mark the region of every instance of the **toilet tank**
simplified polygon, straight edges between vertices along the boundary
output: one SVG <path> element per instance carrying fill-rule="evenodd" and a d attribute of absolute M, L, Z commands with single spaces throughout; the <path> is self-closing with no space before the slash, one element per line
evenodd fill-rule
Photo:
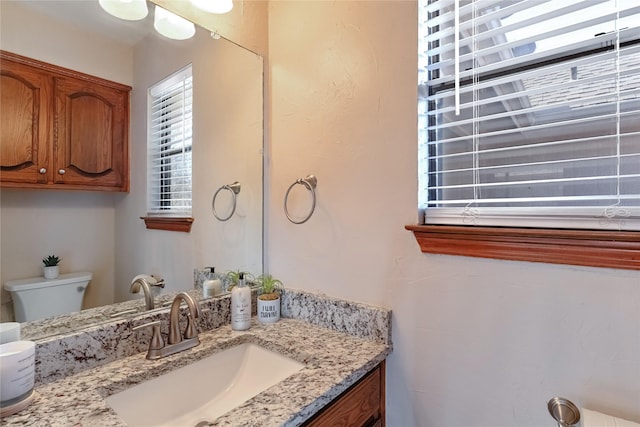
<path fill-rule="evenodd" d="M 15 280 L 6 282 L 4 287 L 12 296 L 15 317 L 17 322 L 23 322 L 41 319 L 53 316 L 81 311 L 83 297 L 87 286 L 92 278 L 92 273 L 88 272 L 73 273 L 61 274 L 57 279 L 47 279 L 40 277 Z"/>

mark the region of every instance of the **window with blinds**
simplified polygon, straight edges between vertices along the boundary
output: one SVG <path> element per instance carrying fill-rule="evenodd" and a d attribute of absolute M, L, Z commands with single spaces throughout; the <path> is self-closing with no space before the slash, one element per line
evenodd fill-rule
<path fill-rule="evenodd" d="M 149 215 L 184 216 L 191 216 L 192 200 L 192 102 L 193 94 L 191 66 L 188 66 L 152 87 L 149 92 L 148 168 L 147 210 Z"/>
<path fill-rule="evenodd" d="M 528 227 L 640 230 L 640 2 L 632 0 L 419 0 L 419 68 L 420 208 L 425 211 L 425 224 L 490 225 Z"/>

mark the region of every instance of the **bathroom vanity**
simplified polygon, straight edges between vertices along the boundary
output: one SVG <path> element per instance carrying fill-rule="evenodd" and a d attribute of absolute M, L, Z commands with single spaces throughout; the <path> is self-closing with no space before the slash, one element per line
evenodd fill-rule
<path fill-rule="evenodd" d="M 314 417 L 303 425 L 311 427 L 332 426 L 361 426 L 380 427 L 385 425 L 385 362 L 382 362 L 368 373 L 363 378 L 328 405 L 318 412 Z"/>
<path fill-rule="evenodd" d="M 22 412 L 2 420 L 4 425 L 50 425 L 54 426 L 81 425 L 122 426 L 126 425 L 106 401 L 107 397 L 244 343 L 251 343 L 294 360 L 303 365 L 300 370 L 211 421 L 218 426 L 293 426 L 306 425 L 384 425 L 384 362 L 391 350 L 390 337 L 390 314 L 387 310 L 288 289 L 282 304 L 284 318 L 274 324 L 262 325 L 253 318 L 249 331 L 233 331 L 228 323 L 228 296 L 202 301 L 204 316 L 200 325 L 213 325 L 216 321 L 213 317 L 222 316 L 224 324 L 199 334 L 201 344 L 195 348 L 153 361 L 147 360 L 144 351 L 103 364 L 93 355 L 80 372 L 58 378 L 53 367 L 54 347 L 68 354 L 73 341 L 78 347 L 73 355 L 81 366 L 83 341 L 97 341 L 90 336 L 92 331 L 43 347 L 42 358 L 39 362 L 42 377 L 33 404 Z M 115 328 L 126 340 L 134 336 L 143 343 L 149 339 L 149 330 L 143 329 L 132 333 L 132 328 L 150 320 L 156 320 L 160 314 L 154 313 L 151 319 L 122 319 Z M 225 371 L 224 365 L 199 373 L 213 381 Z M 103 339 L 101 346 L 117 353 L 120 340 Z M 169 389 L 165 392 L 171 394 L 175 390 Z"/>

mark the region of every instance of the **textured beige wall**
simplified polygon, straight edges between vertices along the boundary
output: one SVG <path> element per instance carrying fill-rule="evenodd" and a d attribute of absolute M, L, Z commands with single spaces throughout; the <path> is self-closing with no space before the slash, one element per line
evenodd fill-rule
<path fill-rule="evenodd" d="M 640 272 L 623 271 L 421 254 L 412 235 L 402 227 L 417 220 L 417 93 L 417 6 L 415 1 L 273 1 L 269 9 L 270 105 L 271 123 L 268 180 L 267 268 L 287 285 L 393 308 L 394 351 L 387 364 L 387 426 L 470 426 L 553 426 L 545 402 L 559 394 L 587 407 L 640 421 Z M 282 198 L 290 182 L 311 172 L 318 176 L 316 214 L 304 225 L 289 224 L 282 210 Z M 295 207 L 308 207 L 303 196 Z"/>

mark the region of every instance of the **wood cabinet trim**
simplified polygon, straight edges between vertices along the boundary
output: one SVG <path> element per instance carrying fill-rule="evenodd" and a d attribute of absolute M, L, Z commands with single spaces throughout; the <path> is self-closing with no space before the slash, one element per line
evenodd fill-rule
<path fill-rule="evenodd" d="M 194 219 L 190 217 L 155 217 L 147 216 L 145 217 L 140 217 L 145 223 L 147 229 L 183 232 L 190 232 Z"/>
<path fill-rule="evenodd" d="M 352 426 L 356 427 L 385 426 L 385 361 L 383 361 L 331 402 L 317 414 L 302 425 L 309 427 L 317 427 L 329 425 L 334 426 Z"/>
<path fill-rule="evenodd" d="M 441 254 L 548 263 L 610 268 L 640 270 L 640 232 L 628 231 L 541 229 L 435 225 L 406 225 L 404 229 L 412 231 L 423 253 Z"/>
<path fill-rule="evenodd" d="M 386 427 L 386 361 L 384 361 L 379 365 L 380 373 L 380 418 L 374 426 Z"/>
<path fill-rule="evenodd" d="M 126 91 L 131 91 L 132 87 L 124 84 L 108 80 L 56 65 L 48 63 L 0 49 L 0 60 L 9 60 L 36 68 L 43 70 L 47 72 L 57 74 L 60 76 L 70 77 L 76 79 L 83 80 L 90 83 L 97 84 L 119 90 Z"/>

